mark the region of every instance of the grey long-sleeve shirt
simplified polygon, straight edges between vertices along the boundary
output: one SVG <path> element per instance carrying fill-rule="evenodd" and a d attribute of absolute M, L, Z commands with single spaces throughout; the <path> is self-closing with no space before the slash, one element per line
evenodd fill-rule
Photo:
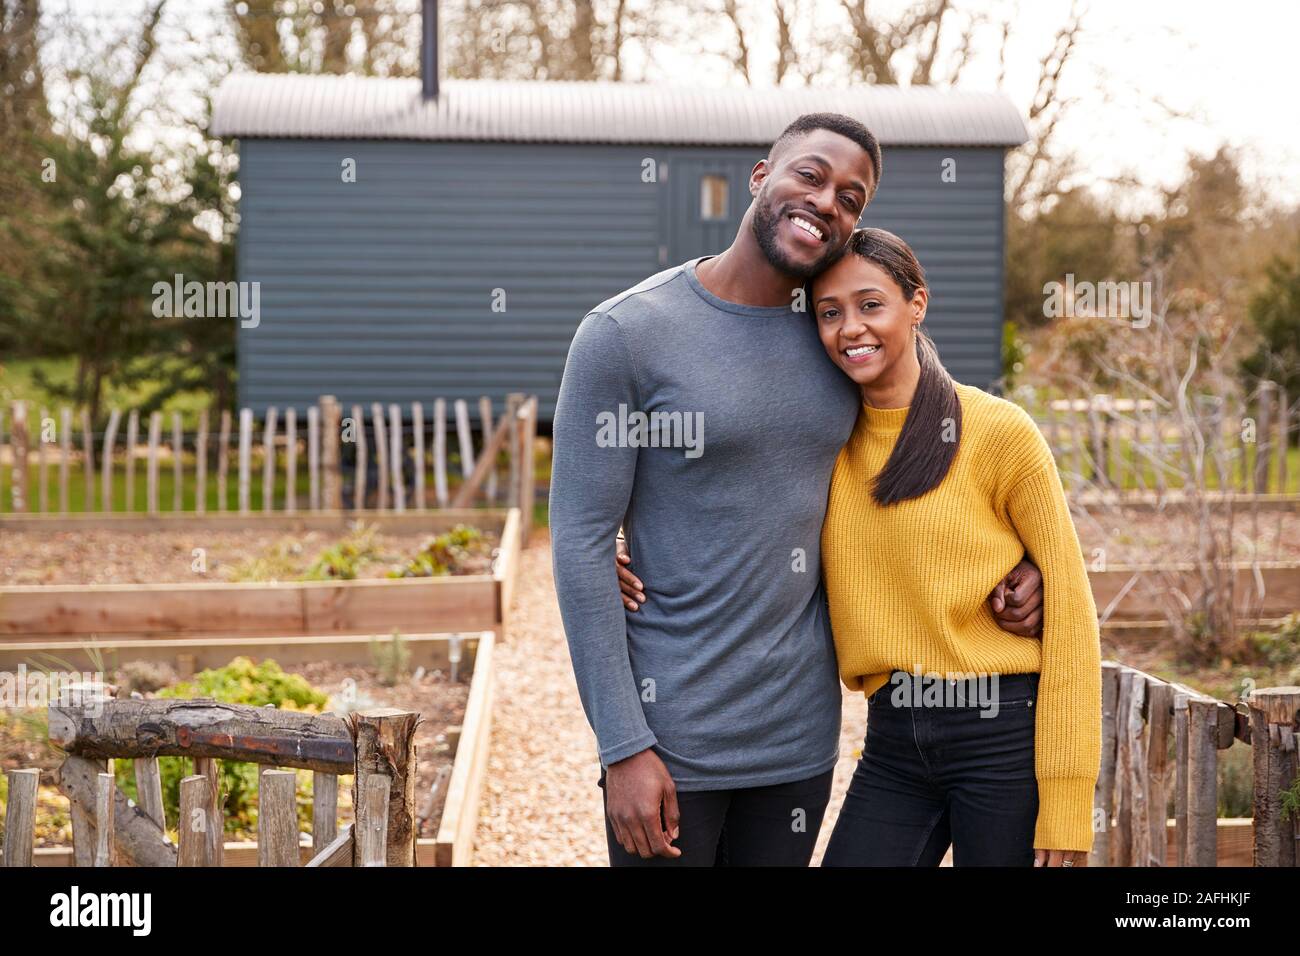
<path fill-rule="evenodd" d="M 834 461 L 856 422 L 857 388 L 825 356 L 811 316 L 787 308 L 738 305 L 712 295 L 698 280 L 694 267 L 707 255 L 661 272 L 598 305 L 583 320 L 570 347 L 555 414 L 550 518 L 556 587 L 583 707 L 595 733 L 604 767 L 653 746 L 682 791 L 759 786 L 803 779 L 831 769 L 837 759 L 841 694 L 821 577 L 820 536 Z M 637 612 L 627 613 L 620 600 L 614 560 L 616 532 L 623 525 L 635 572 L 645 585 L 647 600 Z"/>

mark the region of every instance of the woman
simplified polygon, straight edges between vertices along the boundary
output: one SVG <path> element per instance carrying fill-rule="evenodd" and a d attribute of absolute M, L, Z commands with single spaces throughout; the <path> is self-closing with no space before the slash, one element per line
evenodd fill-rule
<path fill-rule="evenodd" d="M 845 685 L 867 694 L 870 720 L 862 755 L 829 842 L 822 865 L 937 866 L 951 843 L 955 865 L 1084 866 L 1092 843 L 1092 802 L 1100 755 L 1100 655 L 1097 616 L 1080 548 L 1051 452 L 1032 419 L 1018 406 L 952 380 L 922 328 L 929 297 L 923 270 L 907 243 L 883 229 L 855 230 L 841 257 L 805 287 L 810 311 L 829 358 L 862 389 L 858 425 L 836 462 L 822 538 L 822 559 L 840 674 Z M 1013 635 L 997 626 L 985 598 L 1026 552 L 1045 578 L 1042 641 Z"/>

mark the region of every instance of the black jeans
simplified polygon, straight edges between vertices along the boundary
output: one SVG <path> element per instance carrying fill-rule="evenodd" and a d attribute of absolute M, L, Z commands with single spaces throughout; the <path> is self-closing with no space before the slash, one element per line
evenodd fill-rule
<path fill-rule="evenodd" d="M 683 852 L 676 858 L 653 856 L 649 860 L 628 852 L 617 842 L 609 816 L 603 768 L 598 783 L 602 791 L 610 866 L 646 867 L 667 866 L 809 866 L 831 791 L 834 770 L 800 781 L 766 786 L 720 790 L 677 792 L 681 834 L 672 844 Z"/>
<path fill-rule="evenodd" d="M 823 866 L 938 866 L 951 843 L 954 866 L 1031 866 L 1039 798 L 1034 763 L 1034 734 L 1039 674 L 999 675 L 995 696 L 981 701 L 975 689 L 959 680 L 944 706 L 917 706 L 906 682 L 904 700 L 895 706 L 895 674 L 869 698 L 867 732 L 862 753 L 822 861 Z M 996 699 L 996 713 L 987 701 Z"/>

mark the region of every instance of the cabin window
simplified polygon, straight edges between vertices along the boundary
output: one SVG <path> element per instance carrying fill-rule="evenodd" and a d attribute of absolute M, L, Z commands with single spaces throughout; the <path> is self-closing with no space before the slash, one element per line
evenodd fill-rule
<path fill-rule="evenodd" d="M 728 192 L 727 177 L 720 175 L 706 175 L 701 178 L 701 218 L 705 220 L 713 220 L 726 219 L 728 214 L 727 206 Z"/>

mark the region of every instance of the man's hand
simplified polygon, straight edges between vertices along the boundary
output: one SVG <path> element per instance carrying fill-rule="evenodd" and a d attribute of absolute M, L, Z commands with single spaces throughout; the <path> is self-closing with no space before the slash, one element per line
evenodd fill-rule
<path fill-rule="evenodd" d="M 623 602 L 629 611 L 636 611 L 646 600 L 642 583 L 630 570 L 631 559 L 627 549 L 625 539 L 621 537 L 617 539 L 616 556 L 616 564 L 620 588 Z"/>
<path fill-rule="evenodd" d="M 680 820 L 674 782 L 662 761 L 651 748 L 609 765 L 606 772 L 606 791 L 607 811 L 617 840 L 627 852 L 648 859 L 656 855 L 671 858 L 681 857 L 681 850 L 669 844 L 680 835 Z"/>
<path fill-rule="evenodd" d="M 992 591 L 987 600 L 997 623 L 1003 629 L 1024 637 L 1041 637 L 1043 606 L 1042 576 L 1038 568 L 1027 560 L 1022 560 Z"/>

